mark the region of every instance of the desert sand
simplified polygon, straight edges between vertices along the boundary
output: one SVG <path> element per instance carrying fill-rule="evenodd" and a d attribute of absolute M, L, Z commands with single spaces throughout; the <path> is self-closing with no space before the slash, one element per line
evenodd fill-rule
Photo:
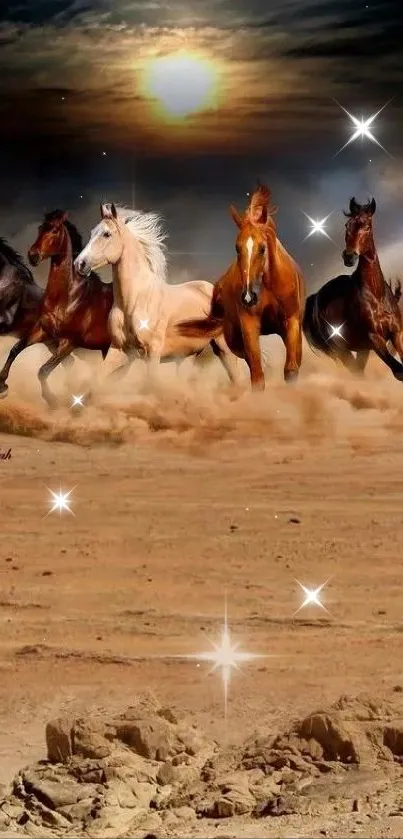
<path fill-rule="evenodd" d="M 271 350 L 272 371 L 265 394 L 232 396 L 215 360 L 194 372 L 162 367 L 159 387 L 148 393 L 141 362 L 118 390 L 103 392 L 93 405 L 73 413 L 68 404 L 51 413 L 42 403 L 35 374 L 39 358 L 33 350 L 18 360 L 10 378 L 10 395 L 0 403 L 0 450 L 11 450 L 11 459 L 0 461 L 0 623 L 0 780 L 5 793 L 19 769 L 46 757 L 45 724 L 55 717 L 101 712 L 119 714 L 147 691 L 225 749 L 238 747 L 254 734 L 277 733 L 312 711 L 332 705 L 342 695 L 396 696 L 403 682 L 402 659 L 403 387 L 374 359 L 363 382 L 307 352 L 299 384 L 288 388 L 281 380 L 282 358 L 275 342 Z M 225 818 L 209 835 L 297 836 L 342 834 L 403 836 L 403 816 L 392 803 L 378 822 L 368 822 L 361 812 L 347 812 L 330 828 L 325 817 L 306 816 L 296 824 L 290 815 L 255 823 Z M 241 650 L 266 656 L 244 664 L 232 675 L 225 722 L 222 679 L 207 663 L 180 657 L 210 650 L 222 631 L 225 597 L 231 636 Z M 77 361 L 73 372 L 55 374 L 51 382 L 65 401 L 84 389 L 91 365 L 99 372 L 100 360 Z M 309 587 L 323 586 L 323 609 L 311 605 L 297 612 L 304 595 L 297 581 Z M 50 513 L 50 490 L 71 493 L 71 513 Z M 193 835 L 178 824 L 172 835 Z M 193 836 L 204 834 L 199 822 Z"/>

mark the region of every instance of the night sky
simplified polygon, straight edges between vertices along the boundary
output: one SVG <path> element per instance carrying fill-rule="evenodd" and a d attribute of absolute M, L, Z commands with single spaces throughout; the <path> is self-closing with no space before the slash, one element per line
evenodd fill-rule
<path fill-rule="evenodd" d="M 400 0 L 192 0 L 188 2 L 149 0 L 4 0 L 0 4 L 0 171 L 1 178 L 0 233 L 25 250 L 45 209 L 67 208 L 85 238 L 99 217 L 99 200 L 111 200 L 163 212 L 167 223 L 170 251 L 192 251 L 192 255 L 171 256 L 173 279 L 188 273 L 215 279 L 234 257 L 235 228 L 228 215 L 229 202 L 242 206 L 257 177 L 267 180 L 279 209 L 277 219 L 280 238 L 301 263 L 311 288 L 341 270 L 343 228 L 342 210 L 353 193 L 361 201 L 373 194 L 377 200 L 376 234 L 386 272 L 398 272 L 403 257 L 403 63 L 402 59 L 403 11 Z M 143 82 L 145 71 L 154 58 L 183 52 L 203 56 L 217 72 L 216 96 L 210 107 L 175 124 L 157 113 Z M 334 99 L 356 116 L 368 117 L 392 99 L 374 124 L 373 132 L 392 157 L 370 142 L 358 140 L 333 157 L 353 132 L 351 123 Z M 317 219 L 331 213 L 328 230 L 337 245 L 317 235 L 303 242 L 309 228 L 303 210 Z M 172 97 L 183 95 L 183 81 Z"/>

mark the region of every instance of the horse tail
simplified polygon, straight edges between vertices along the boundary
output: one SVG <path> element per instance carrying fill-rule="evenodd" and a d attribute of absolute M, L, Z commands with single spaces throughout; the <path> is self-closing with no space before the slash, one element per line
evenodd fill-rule
<path fill-rule="evenodd" d="M 177 329 L 180 335 L 184 337 L 195 338 L 204 338 L 210 340 L 219 337 L 223 329 L 223 319 L 215 316 L 209 315 L 207 318 L 186 320 L 181 322 L 177 325 Z"/>
<path fill-rule="evenodd" d="M 326 336 L 324 333 L 318 306 L 318 293 L 307 296 L 302 326 L 304 335 L 311 349 L 320 351 L 328 355 L 332 353 Z"/>

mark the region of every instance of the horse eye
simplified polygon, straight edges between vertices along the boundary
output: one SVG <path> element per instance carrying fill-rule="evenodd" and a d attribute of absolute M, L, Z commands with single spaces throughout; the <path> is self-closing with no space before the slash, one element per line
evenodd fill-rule
<path fill-rule="evenodd" d="M 103 233 L 103 237 L 107 238 L 111 237 L 111 235 L 110 231 L 106 231 Z"/>
<path fill-rule="evenodd" d="M 262 256 L 265 252 L 265 246 L 263 245 L 262 244 L 259 248 L 259 252 Z"/>

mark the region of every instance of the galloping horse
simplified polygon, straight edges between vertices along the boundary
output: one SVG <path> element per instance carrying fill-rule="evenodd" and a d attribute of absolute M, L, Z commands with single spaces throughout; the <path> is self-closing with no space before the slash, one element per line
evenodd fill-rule
<path fill-rule="evenodd" d="M 47 214 L 39 228 L 37 239 L 27 253 L 32 266 L 49 257 L 51 261 L 47 286 L 39 308 L 39 317 L 35 318 L 31 329 L 25 333 L 11 350 L 6 363 L 0 373 L 0 393 L 6 395 L 8 388 L 6 382 L 12 365 L 17 356 L 27 347 L 40 343 L 57 345 L 56 353 L 40 368 L 38 375 L 41 385 L 43 397 L 50 407 L 56 406 L 58 402 L 48 387 L 47 379 L 51 372 L 77 348 L 101 351 L 104 359 L 111 344 L 108 329 L 108 318 L 113 299 L 113 291 L 110 284 L 103 283 L 95 273 L 84 279 L 73 271 L 73 260 L 82 246 L 81 237 L 74 225 L 68 220 L 66 211 L 56 210 Z"/>
<path fill-rule="evenodd" d="M 272 216 L 275 210 L 271 204 L 271 193 L 265 185 L 259 185 L 251 197 L 246 213 L 242 216 L 231 206 L 231 214 L 240 231 L 236 241 L 237 259 L 215 285 L 209 316 L 204 320 L 192 320 L 180 323 L 177 328 L 182 336 L 214 338 L 223 332 L 228 345 L 235 355 L 246 360 L 250 371 L 252 389 L 264 390 L 265 385 L 261 359 L 260 335 L 280 334 L 286 348 L 286 358 L 283 376 L 287 382 L 297 378 L 301 363 L 302 349 L 302 336 L 301 327 L 304 289 L 302 276 L 296 264 L 277 238 L 276 229 Z"/>
<path fill-rule="evenodd" d="M 310 346 L 339 361 L 352 372 L 363 375 L 371 349 L 382 359 L 399 381 L 403 381 L 403 365 L 392 355 L 387 346 L 390 341 L 403 362 L 403 329 L 402 316 L 398 303 L 401 294 L 400 285 L 393 291 L 383 276 L 373 238 L 372 221 L 376 208 L 376 203 L 373 199 L 365 205 L 359 205 L 353 197 L 350 201 L 349 212 L 344 214 L 347 218 L 343 260 L 346 267 L 352 267 L 358 258 L 358 266 L 351 275 L 341 275 L 329 281 L 316 293 L 308 296 L 303 323 L 303 331 Z M 357 354 L 356 358 L 351 354 L 354 350 Z"/>
<path fill-rule="evenodd" d="M 175 328 L 176 324 L 185 317 L 200 317 L 207 314 L 214 286 L 207 282 L 195 281 L 172 285 L 166 282 L 166 261 L 164 249 L 164 235 L 160 218 L 157 214 L 118 207 L 111 205 L 101 204 L 101 222 L 93 229 L 89 242 L 75 260 L 75 270 L 83 275 L 106 264 L 112 265 L 114 301 L 109 320 L 111 347 L 106 363 L 111 375 L 119 378 L 137 355 L 146 358 L 151 373 L 163 361 L 176 360 L 199 355 L 209 343 L 226 370 L 231 381 L 235 381 L 237 376 L 237 360 L 231 353 L 222 337 L 215 340 L 202 336 L 198 340 L 179 338 Z"/>
<path fill-rule="evenodd" d="M 35 282 L 30 270 L 23 262 L 21 257 L 4 239 L 0 238 L 0 335 L 4 336 L 8 335 L 18 338 L 30 333 L 38 318 L 45 290 Z M 55 353 L 55 343 L 49 339 L 45 344 L 51 352 Z M 63 361 L 66 366 L 74 362 L 73 357 Z M 7 390 L 0 391 L 0 397 L 6 394 Z"/>

